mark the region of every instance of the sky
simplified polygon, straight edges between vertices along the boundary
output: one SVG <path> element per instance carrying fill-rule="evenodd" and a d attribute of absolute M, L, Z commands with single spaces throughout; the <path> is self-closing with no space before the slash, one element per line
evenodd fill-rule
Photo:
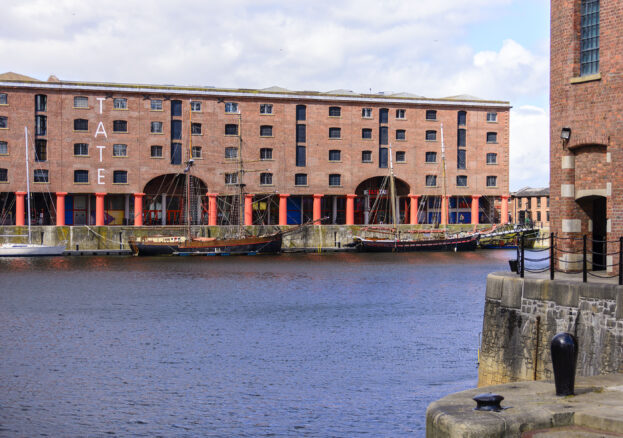
<path fill-rule="evenodd" d="M 3 25 L 0 29 L 0 72 L 11 71 L 44 80 L 53 74 L 62 80 L 70 80 L 212 86 L 234 88 L 264 88 L 276 85 L 290 89 L 323 91 L 346 89 L 359 93 L 378 92 L 407 92 L 432 98 L 468 94 L 487 99 L 508 101 L 512 104 L 510 130 L 510 190 L 514 191 L 526 186 L 542 187 L 549 186 L 549 0 L 175 0 L 3 0 Z"/>

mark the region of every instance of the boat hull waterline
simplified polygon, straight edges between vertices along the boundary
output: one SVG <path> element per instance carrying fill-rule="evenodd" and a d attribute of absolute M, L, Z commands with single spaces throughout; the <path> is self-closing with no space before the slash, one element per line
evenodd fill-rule
<path fill-rule="evenodd" d="M 390 239 L 368 239 L 359 237 L 355 237 L 357 250 L 364 252 L 405 252 L 428 251 L 472 251 L 476 249 L 478 244 L 478 235 L 471 235 L 473 236 L 443 239 L 402 240 Z"/>
<path fill-rule="evenodd" d="M 143 256 L 178 255 L 242 255 L 265 254 L 276 254 L 281 252 L 282 238 L 280 234 L 276 236 L 258 237 L 253 237 L 237 239 L 228 239 L 196 240 L 175 242 L 141 241 L 130 241 L 129 243 L 134 255 Z"/>
<path fill-rule="evenodd" d="M 66 248 L 65 244 L 53 246 L 48 245 L 26 244 L 15 243 L 13 244 L 10 243 L 6 244 L 0 245 L 0 257 L 18 257 L 41 256 L 62 256 Z"/>

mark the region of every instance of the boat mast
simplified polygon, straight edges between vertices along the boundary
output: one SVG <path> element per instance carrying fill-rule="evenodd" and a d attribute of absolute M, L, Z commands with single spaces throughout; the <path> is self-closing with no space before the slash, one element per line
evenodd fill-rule
<path fill-rule="evenodd" d="M 28 243 L 31 244 L 31 210 L 30 198 L 29 175 L 29 159 L 28 136 L 28 130 L 26 125 L 25 127 L 25 143 L 26 171 L 27 203 L 28 232 Z"/>
<path fill-rule="evenodd" d="M 389 146 L 389 158 L 390 180 L 390 203 L 392 218 L 393 223 L 395 228 L 397 225 L 396 202 L 395 183 L 393 169 L 392 150 L 391 143 Z"/>
<path fill-rule="evenodd" d="M 192 156 L 192 100 L 189 100 L 190 104 L 189 121 L 190 128 L 189 129 L 189 146 L 187 167 L 185 169 L 185 175 L 186 209 L 186 229 L 187 239 L 190 240 L 191 238 L 191 214 L 190 207 L 191 209 L 190 194 L 190 169 L 193 163 Z"/>
<path fill-rule="evenodd" d="M 242 215 L 246 213 L 244 213 L 244 188 L 243 177 L 244 169 L 243 171 L 242 148 L 241 123 L 241 114 L 239 109 L 238 112 L 238 169 L 237 174 L 239 190 L 238 215 L 238 236 L 242 238 L 243 232 L 243 220 Z"/>
<path fill-rule="evenodd" d="M 442 165 L 442 192 L 443 194 L 441 204 L 441 213 L 443 214 L 445 209 L 446 218 L 440 218 L 444 224 L 444 234 L 447 235 L 447 217 L 448 213 L 447 209 L 446 184 L 446 169 L 445 152 L 445 148 L 443 130 L 443 123 L 441 123 L 441 143 Z"/>

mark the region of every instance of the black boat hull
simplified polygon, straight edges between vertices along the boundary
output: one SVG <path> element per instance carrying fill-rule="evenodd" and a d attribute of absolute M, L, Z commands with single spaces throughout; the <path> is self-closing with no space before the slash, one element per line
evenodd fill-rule
<path fill-rule="evenodd" d="M 158 243 L 134 241 L 129 243 L 134 255 L 145 256 L 180 255 L 245 255 L 268 254 L 277 254 L 281 252 L 282 240 L 281 235 L 262 238 L 240 239 L 209 241 L 204 244 L 197 242 L 190 244 Z"/>
<path fill-rule="evenodd" d="M 356 243 L 358 251 L 365 252 L 405 252 L 428 251 L 472 251 L 476 249 L 478 244 L 478 236 L 468 236 L 470 237 L 445 239 L 417 240 L 408 241 L 387 239 L 367 239 L 359 238 Z"/>

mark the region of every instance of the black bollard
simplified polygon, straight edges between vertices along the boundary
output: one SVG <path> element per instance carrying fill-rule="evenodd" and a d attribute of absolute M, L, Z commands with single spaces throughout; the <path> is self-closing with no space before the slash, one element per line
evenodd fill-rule
<path fill-rule="evenodd" d="M 500 404 L 504 397 L 500 395 L 489 393 L 483 393 L 472 398 L 477 403 L 477 407 L 473 410 L 485 411 L 489 411 L 498 412 L 504 409 Z"/>
<path fill-rule="evenodd" d="M 551 354 L 555 381 L 556 393 L 557 396 L 566 396 L 574 394 L 574 385 L 576 368 L 578 351 L 578 346 L 575 337 L 569 333 L 559 333 L 552 338 L 551 345 Z"/>

